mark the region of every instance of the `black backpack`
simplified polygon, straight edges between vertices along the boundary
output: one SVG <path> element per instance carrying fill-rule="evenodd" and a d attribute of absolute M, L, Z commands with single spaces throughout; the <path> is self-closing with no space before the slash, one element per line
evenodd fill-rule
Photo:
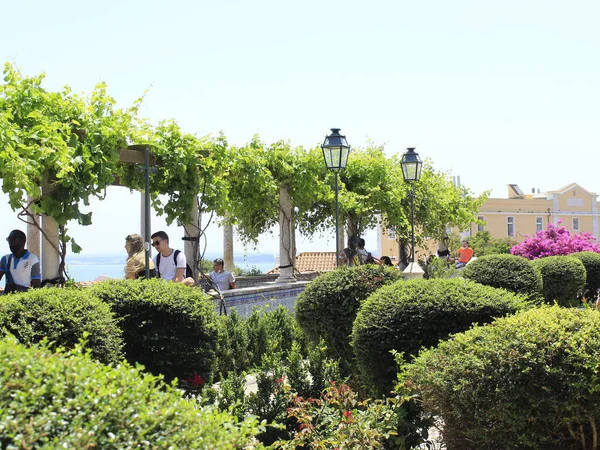
<path fill-rule="evenodd" d="M 186 263 L 185 278 L 193 278 L 193 272 L 191 268 L 187 262 Z M 158 253 L 157 256 L 156 265 L 157 277 L 160 277 L 160 271 L 159 267 L 160 265 L 161 253 Z M 175 266 L 177 267 L 177 259 L 178 255 L 182 252 L 179 250 L 174 250 L 173 254 L 173 258 Z"/>

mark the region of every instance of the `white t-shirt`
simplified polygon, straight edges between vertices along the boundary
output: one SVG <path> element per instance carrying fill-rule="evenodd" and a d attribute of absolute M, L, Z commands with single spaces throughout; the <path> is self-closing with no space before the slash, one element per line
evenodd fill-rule
<path fill-rule="evenodd" d="M 8 262 L 9 256 L 12 256 L 11 261 L 10 274 L 15 284 L 25 287 L 29 287 L 31 283 L 31 280 L 41 280 L 39 259 L 33 254 L 28 251 L 27 250 L 21 258 L 17 258 L 13 255 L 4 255 L 0 260 L 0 272 L 4 273 L 5 275 L 8 270 Z M 8 284 L 8 276 L 5 276 Z"/>
<path fill-rule="evenodd" d="M 157 264 L 157 259 L 158 255 L 154 256 L 153 261 L 156 268 L 159 274 L 160 278 L 168 280 L 174 280 L 176 273 L 176 269 L 180 268 L 184 268 L 184 273 L 183 278 L 185 278 L 186 260 L 185 254 L 183 252 L 179 252 L 177 259 L 177 264 L 175 267 L 174 259 L 174 255 L 175 249 L 167 256 L 163 256 L 161 253 L 160 264 Z"/>

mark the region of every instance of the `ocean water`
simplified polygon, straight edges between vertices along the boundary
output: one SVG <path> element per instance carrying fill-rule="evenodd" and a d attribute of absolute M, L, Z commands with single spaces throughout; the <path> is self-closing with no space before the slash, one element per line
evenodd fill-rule
<path fill-rule="evenodd" d="M 76 281 L 92 281 L 102 275 L 112 278 L 123 278 L 126 256 L 118 255 L 91 255 L 87 256 L 75 255 L 69 255 L 67 258 L 67 266 L 69 274 Z M 235 265 L 245 270 L 249 270 L 255 267 L 263 273 L 265 273 L 275 267 L 275 259 L 273 255 L 263 254 L 253 254 L 234 258 Z M 221 255 L 205 255 L 205 259 L 213 260 Z"/>

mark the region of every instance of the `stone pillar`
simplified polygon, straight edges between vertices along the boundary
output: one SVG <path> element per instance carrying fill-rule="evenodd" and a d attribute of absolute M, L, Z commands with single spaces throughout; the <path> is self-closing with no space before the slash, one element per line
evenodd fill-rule
<path fill-rule="evenodd" d="M 41 235 L 40 231 L 31 221 L 35 220 L 39 225 L 41 222 L 41 216 L 37 215 L 34 215 L 31 217 L 28 216 L 28 221 L 26 233 L 27 237 L 27 244 L 26 248 L 32 253 L 37 256 L 41 259 Z M 31 203 L 32 199 L 33 198 L 29 197 L 27 202 Z M 27 212 L 32 213 L 31 208 Z"/>
<path fill-rule="evenodd" d="M 42 229 L 45 235 L 42 242 L 41 251 L 42 279 L 52 279 L 59 276 L 59 268 L 60 256 L 58 250 L 59 246 L 58 225 L 54 219 L 48 216 L 42 216 Z M 42 195 L 49 195 L 53 190 L 48 178 L 47 172 L 44 176 L 42 186 Z"/>
<path fill-rule="evenodd" d="M 191 240 L 184 240 L 184 252 L 187 261 L 193 272 L 194 279 L 197 283 L 199 269 L 197 264 L 199 257 L 199 244 L 198 237 L 199 233 L 198 222 L 198 203 L 196 200 L 192 206 L 191 217 L 191 222 L 184 226 L 184 236 L 187 238 L 191 238 Z"/>
<path fill-rule="evenodd" d="M 279 222 L 280 230 L 280 275 L 276 281 L 281 283 L 286 282 L 292 282 L 296 281 L 294 274 L 294 269 L 295 259 L 293 234 L 294 236 L 293 223 L 293 212 L 291 198 L 287 186 L 281 184 L 279 191 L 279 196 L 280 218 Z"/>
<path fill-rule="evenodd" d="M 234 255 L 233 250 L 234 246 L 233 237 L 233 225 L 226 219 L 223 225 L 223 251 L 224 269 L 228 271 L 232 270 L 234 266 Z"/>

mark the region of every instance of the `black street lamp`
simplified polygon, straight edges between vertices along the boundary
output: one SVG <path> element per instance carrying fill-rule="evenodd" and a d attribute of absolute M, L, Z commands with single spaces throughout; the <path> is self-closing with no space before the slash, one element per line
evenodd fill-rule
<path fill-rule="evenodd" d="M 423 163 L 418 154 L 414 150 L 416 148 L 407 148 L 407 152 L 403 156 L 401 162 L 404 180 L 411 183 L 410 197 L 411 203 L 411 236 L 412 240 L 411 261 L 411 272 L 415 263 L 415 243 L 414 220 L 414 183 L 420 180 Z"/>
<path fill-rule="evenodd" d="M 347 142 L 346 137 L 340 134 L 340 128 L 332 128 L 330 135 L 326 136 L 324 141 L 321 146 L 326 167 L 334 172 L 335 176 L 335 182 L 334 186 L 335 192 L 335 200 L 336 214 L 335 218 L 336 228 L 336 266 L 339 266 L 339 214 L 338 191 L 338 173 L 346 167 L 350 150 L 350 147 Z"/>

